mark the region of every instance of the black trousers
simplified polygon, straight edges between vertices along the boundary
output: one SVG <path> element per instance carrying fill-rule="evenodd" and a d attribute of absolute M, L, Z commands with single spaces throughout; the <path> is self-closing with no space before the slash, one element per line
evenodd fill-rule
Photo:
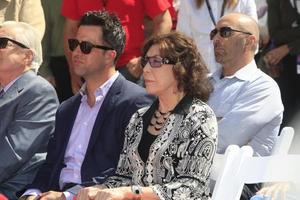
<path fill-rule="evenodd" d="M 245 184 L 243 188 L 242 194 L 241 195 L 240 200 L 248 200 L 258 192 L 261 188 L 262 184 L 258 183 L 259 184 Z"/>
<path fill-rule="evenodd" d="M 50 60 L 50 64 L 49 66 L 54 76 L 56 84 L 56 91 L 60 102 L 61 102 L 67 99 L 73 95 L 71 87 L 70 76 L 69 71 L 69 67 L 66 59 L 65 56 L 61 56 L 57 57 L 51 57 Z"/>

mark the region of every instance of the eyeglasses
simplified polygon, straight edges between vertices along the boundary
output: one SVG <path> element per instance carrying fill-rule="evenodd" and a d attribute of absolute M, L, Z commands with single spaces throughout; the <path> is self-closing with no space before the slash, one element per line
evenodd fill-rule
<path fill-rule="evenodd" d="M 78 45 L 80 46 L 80 50 L 85 54 L 89 54 L 93 48 L 96 48 L 106 50 L 114 50 L 113 48 L 105 46 L 92 44 L 91 42 L 86 41 L 82 41 L 80 42 L 76 39 L 68 39 L 68 43 L 70 51 L 74 51 L 77 47 Z"/>
<path fill-rule="evenodd" d="M 176 64 L 176 63 L 167 58 L 162 58 L 157 56 L 149 57 L 146 56 L 141 58 L 141 65 L 143 69 L 149 61 L 150 66 L 153 68 L 158 68 L 162 66 L 164 64 Z"/>
<path fill-rule="evenodd" d="M 28 47 L 21 43 L 12 39 L 4 37 L 0 37 L 0 49 L 3 49 L 7 47 L 8 43 L 8 41 L 9 41 L 21 47 L 22 48 L 30 49 Z"/>
<path fill-rule="evenodd" d="M 216 28 L 214 29 L 210 32 L 210 40 L 214 40 L 213 39 L 217 34 L 219 32 L 221 37 L 226 38 L 231 37 L 233 32 L 238 32 L 250 35 L 252 35 L 252 33 L 248 32 L 246 32 L 238 30 L 233 29 L 229 27 L 222 27 L 219 29 Z"/>

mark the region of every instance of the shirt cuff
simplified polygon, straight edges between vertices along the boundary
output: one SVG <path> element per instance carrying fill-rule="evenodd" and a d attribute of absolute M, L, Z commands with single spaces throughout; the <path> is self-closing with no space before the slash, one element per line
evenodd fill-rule
<path fill-rule="evenodd" d="M 64 195 L 66 199 L 67 200 L 73 200 L 74 195 L 67 191 L 63 192 Z"/>
<path fill-rule="evenodd" d="M 41 191 L 37 189 L 29 189 L 25 191 L 25 193 L 21 196 L 27 196 L 25 195 L 30 196 L 37 196 L 42 193 L 41 192 Z"/>

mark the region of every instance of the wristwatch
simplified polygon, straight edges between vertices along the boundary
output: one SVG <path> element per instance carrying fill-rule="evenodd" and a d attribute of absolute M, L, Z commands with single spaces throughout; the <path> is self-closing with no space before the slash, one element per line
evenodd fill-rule
<path fill-rule="evenodd" d="M 140 185 L 133 185 L 131 186 L 131 190 L 134 194 L 138 195 L 141 195 L 142 193 L 142 189 Z"/>

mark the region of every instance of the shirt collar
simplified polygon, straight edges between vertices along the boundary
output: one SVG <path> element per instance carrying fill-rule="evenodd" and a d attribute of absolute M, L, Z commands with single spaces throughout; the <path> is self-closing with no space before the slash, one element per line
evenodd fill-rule
<path fill-rule="evenodd" d="M 21 75 L 19 76 L 10 82 L 4 87 L 2 87 L 0 84 L 0 91 L 3 89 L 5 93 L 6 91 L 7 93 L 7 91 L 19 78 L 23 75 Z"/>
<path fill-rule="evenodd" d="M 117 71 L 114 75 L 109 78 L 109 79 L 96 89 L 94 93 L 97 102 L 99 100 L 104 96 L 106 96 L 106 95 L 113 84 L 118 77 L 119 76 L 119 72 Z M 87 99 L 86 90 L 86 83 L 84 83 L 79 91 L 83 98 L 82 97 L 82 101 Z"/>
<path fill-rule="evenodd" d="M 252 74 L 257 70 L 257 68 L 256 64 L 254 60 L 251 61 L 251 62 L 240 69 L 234 74 L 230 76 L 226 76 L 225 78 L 232 78 L 236 77 L 238 79 L 245 81 L 250 80 L 252 78 Z M 219 68 L 214 74 L 213 72 L 212 78 L 216 81 L 220 80 L 221 78 L 222 72 L 222 68 Z"/>
<path fill-rule="evenodd" d="M 188 114 L 190 106 L 192 103 L 193 99 L 194 98 L 188 95 L 185 95 L 175 107 L 171 113 L 181 114 L 183 115 Z M 155 113 L 153 112 L 158 109 L 159 103 L 158 99 L 157 98 L 151 106 L 146 113 L 148 114 L 152 113 L 151 114 Z"/>

